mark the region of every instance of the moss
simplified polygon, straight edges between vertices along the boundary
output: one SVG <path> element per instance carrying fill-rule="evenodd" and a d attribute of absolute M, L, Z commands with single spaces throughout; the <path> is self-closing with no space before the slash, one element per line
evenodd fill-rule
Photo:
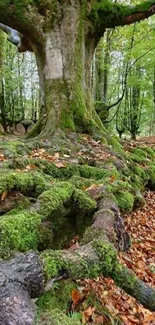
<path fill-rule="evenodd" d="M 155 167 L 152 163 L 152 166 L 145 168 L 145 170 L 147 174 L 148 178 L 147 187 L 152 190 L 154 190 L 155 188 Z"/>
<path fill-rule="evenodd" d="M 137 164 L 132 164 L 130 167 L 130 168 L 132 172 L 131 178 L 132 176 L 134 181 L 135 177 L 136 174 L 140 179 L 142 182 L 143 184 L 148 178 L 148 177 L 144 169 L 144 168 L 141 167 Z"/>
<path fill-rule="evenodd" d="M 128 293 L 133 295 L 133 291 L 135 287 L 136 281 L 137 283 L 137 278 L 134 273 L 119 263 L 117 256 L 117 253 L 112 244 L 108 243 L 104 243 L 100 240 L 96 240 L 95 242 L 94 240 L 94 248 L 96 252 L 99 257 L 100 262 L 102 271 L 102 274 L 107 277 L 112 277 L 118 286 L 125 289 Z"/>
<path fill-rule="evenodd" d="M 109 0 L 103 0 L 99 1 L 94 1 L 92 7 L 91 12 L 89 16 L 93 21 L 93 22 L 96 26 L 100 27 L 100 25 L 105 27 L 114 27 L 118 24 L 120 26 L 124 16 L 129 16 L 136 12 L 141 12 L 149 9 L 152 4 L 153 4 L 152 0 L 148 1 L 144 1 L 144 2 L 134 6 L 128 6 L 121 4 L 117 3 L 113 3 Z"/>
<path fill-rule="evenodd" d="M 89 211 L 93 211 L 96 207 L 96 201 L 92 198 L 85 192 L 81 190 L 77 189 L 74 192 L 73 196 L 73 200 L 75 209 L 79 210 L 78 211 L 82 210 L 84 212 Z"/>
<path fill-rule="evenodd" d="M 86 179 L 88 178 L 81 177 L 77 175 L 73 175 L 69 180 L 77 189 L 82 189 L 87 188 L 95 182 L 95 180 L 91 178 L 92 179 Z"/>
<path fill-rule="evenodd" d="M 52 248 L 53 237 L 53 233 L 52 226 L 50 223 L 43 222 L 39 227 L 39 234 L 38 247 L 39 251 L 42 251 L 46 249 Z"/>
<path fill-rule="evenodd" d="M 63 251 L 59 251 L 47 250 L 45 251 L 44 251 L 40 254 L 40 258 L 42 265 L 43 268 L 45 281 L 47 281 L 51 279 L 53 277 L 57 275 L 64 269 L 65 265 L 65 263 L 63 257 Z"/>
<path fill-rule="evenodd" d="M 0 220 L 0 235 L 1 239 L 0 246 L 0 257 L 3 258 L 9 257 L 11 255 L 12 251 L 21 251 L 23 252 L 32 249 L 36 250 L 38 246 L 39 234 L 38 229 L 41 222 L 41 217 L 39 214 L 24 210 L 19 213 L 20 214 L 15 214 L 13 213 L 9 215 L 9 214 L 2 216 Z"/>
<path fill-rule="evenodd" d="M 86 165 L 82 165 L 84 166 L 79 166 L 79 168 L 80 176 L 88 179 L 91 178 L 95 179 L 96 180 L 102 179 L 108 177 L 115 176 L 113 177 L 118 178 L 120 175 L 114 165 L 113 168 L 104 168 L 104 166 L 102 166 L 102 168 L 93 167 Z"/>
<path fill-rule="evenodd" d="M 130 159 L 138 163 L 148 163 L 147 154 L 147 152 L 144 152 L 146 151 L 139 148 L 134 148 L 130 154 Z"/>
<path fill-rule="evenodd" d="M 113 274 L 113 278 L 116 284 L 127 292 L 127 293 L 132 295 L 133 297 L 134 295 L 134 290 L 136 289 L 137 279 L 136 275 L 134 273 L 124 266 L 120 264 L 119 264 Z"/>
<path fill-rule="evenodd" d="M 105 241 L 105 243 L 99 239 L 95 240 L 94 241 L 93 246 L 99 258 L 101 266 L 102 272 L 103 275 L 107 277 L 113 275 L 113 272 L 117 272 L 119 263 L 117 258 L 117 254 L 115 249 L 113 245 L 107 242 L 107 244 Z"/>
<path fill-rule="evenodd" d="M 56 308 L 57 309 L 58 308 L 62 310 L 67 310 L 68 306 L 69 301 L 70 303 L 71 298 L 71 294 L 72 290 L 76 288 L 76 283 L 71 280 L 65 280 L 58 284 L 58 283 L 54 286 L 53 286 L 52 290 L 46 293 L 41 297 L 37 300 L 37 305 L 39 308 L 40 313 L 42 311 L 44 312 L 48 310 L 52 310 L 51 311 Z"/>
<path fill-rule="evenodd" d="M 26 155 L 30 153 L 30 151 L 25 144 L 19 141 L 12 141 L 6 142 L 8 141 L 4 142 L 6 141 L 0 143 L 0 150 L 2 150 L 3 151 L 5 156 L 9 158 L 11 158 L 15 157 L 19 155 Z"/>
<path fill-rule="evenodd" d="M 143 149 L 147 154 L 147 156 L 151 158 L 155 158 L 155 151 L 150 147 L 143 147 Z"/>
<path fill-rule="evenodd" d="M 67 258 L 67 255 L 62 252 L 64 251 L 52 251 L 48 250 L 41 253 L 40 258 L 42 262 L 44 272 L 44 276 L 46 280 L 47 280 L 53 277 L 58 274 L 63 270 L 67 270 L 67 273 L 73 278 L 83 278 L 81 279 L 88 278 L 93 278 L 97 277 L 100 272 L 100 266 L 97 262 L 97 256 L 93 256 L 87 259 L 81 254 L 75 253 L 73 258 Z"/>
<path fill-rule="evenodd" d="M 112 137 L 107 138 L 108 144 L 109 145 L 111 146 L 114 151 L 114 152 L 119 153 L 123 155 L 126 153 L 123 151 L 123 148 L 119 141 L 119 140 L 116 136 L 112 136 Z"/>
<path fill-rule="evenodd" d="M 74 313 L 73 312 L 72 317 L 69 317 L 64 314 L 66 313 L 64 313 L 58 309 L 53 309 L 53 310 L 45 312 L 39 313 L 39 314 L 35 323 L 35 325 L 80 325 L 81 323 L 79 319 L 80 314 L 77 313 Z M 76 318 L 75 319 L 74 315 L 75 314 Z"/>
<path fill-rule="evenodd" d="M 64 205 L 70 199 L 72 195 L 74 190 L 74 186 L 71 183 L 67 182 L 60 182 L 54 185 L 53 185 L 51 189 L 43 192 L 39 197 L 38 200 L 39 207 L 38 211 L 43 217 L 43 219 L 52 218 L 55 214 L 56 213 L 58 215 L 65 214 L 65 210 Z"/>
<path fill-rule="evenodd" d="M 126 191 L 132 191 L 132 185 L 130 183 L 130 178 L 126 178 L 126 180 L 119 179 L 113 182 L 108 186 L 107 187 L 107 191 L 108 189 L 110 193 L 111 191 L 115 196 L 115 192 L 116 194 L 119 190 Z"/>
<path fill-rule="evenodd" d="M 130 193 L 127 191 L 121 191 L 121 190 L 117 192 L 116 191 L 115 195 L 119 207 L 122 212 L 128 212 L 132 211 L 134 204 L 134 195 Z"/>
<path fill-rule="evenodd" d="M 135 192 L 134 203 L 134 207 L 138 208 L 144 206 L 145 204 L 145 200 L 143 196 L 139 190 L 136 190 Z"/>
<path fill-rule="evenodd" d="M 44 168 L 44 172 L 51 175 L 52 177 L 62 179 L 68 179 L 74 175 L 79 175 L 79 170 L 78 165 L 72 164 L 73 165 L 69 164 L 67 165 L 63 168 L 59 168 L 53 163 L 46 163 Z"/>
<path fill-rule="evenodd" d="M 101 229 L 90 227 L 89 226 L 86 230 L 80 243 L 82 244 L 80 245 L 84 245 L 93 241 L 95 237 L 96 238 L 100 236 L 103 236 L 104 235 L 104 231 Z"/>
<path fill-rule="evenodd" d="M 43 177 L 37 172 L 14 172 L 7 170 L 1 170 L 0 175 L 0 194 L 1 194 L 6 191 L 17 190 L 21 191 L 24 194 L 29 194 L 33 196 L 38 196 L 46 187 L 46 183 Z"/>

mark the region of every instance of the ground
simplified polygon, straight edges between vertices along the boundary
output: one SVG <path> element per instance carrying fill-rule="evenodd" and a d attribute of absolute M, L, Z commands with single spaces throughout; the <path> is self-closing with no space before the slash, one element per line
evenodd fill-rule
<path fill-rule="evenodd" d="M 116 137 L 96 141 L 86 135 L 76 135 L 72 133 L 66 138 L 59 140 L 55 137 L 52 142 L 48 140 L 27 142 L 16 136 L 0 137 L 0 194 L 1 198 L 0 205 L 0 229 L 1 233 L 0 258 L 6 258 L 11 257 L 13 252 L 18 250 L 24 252 L 30 249 L 38 250 L 44 254 L 44 249 L 57 249 L 64 248 L 71 251 L 80 246 L 80 241 L 85 231 L 91 224 L 91 218 L 97 209 L 96 196 L 100 188 L 104 188 L 117 204 L 125 221 L 126 227 L 131 236 L 132 246 L 128 252 L 119 253 L 120 261 L 134 271 L 139 277 L 152 286 L 155 284 L 154 271 L 154 235 L 155 225 L 153 216 L 154 212 L 155 166 L 154 162 L 155 154 L 155 145 L 154 138 L 142 139 L 136 142 L 123 141 L 121 146 Z M 65 283 L 66 289 L 64 293 L 64 283 L 57 284 L 53 291 L 48 292 L 36 302 L 38 306 L 39 324 L 48 324 L 51 307 L 58 308 L 69 314 L 71 319 L 66 318 L 63 322 L 67 324 L 78 324 L 80 319 L 87 324 L 122 324 L 121 319 L 124 324 L 154 325 L 155 314 L 145 309 L 133 298 L 124 293 L 124 291 L 115 286 L 112 279 L 100 277 L 94 280 L 86 279 Z M 114 242 L 111 233 L 107 230 L 110 241 Z M 62 315 L 57 312 L 57 317 L 61 319 Z M 76 221 L 76 227 L 73 221 L 73 214 Z"/>

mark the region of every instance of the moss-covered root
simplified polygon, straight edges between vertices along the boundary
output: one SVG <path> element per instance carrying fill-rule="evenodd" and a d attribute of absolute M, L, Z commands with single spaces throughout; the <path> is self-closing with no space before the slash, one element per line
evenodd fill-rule
<path fill-rule="evenodd" d="M 44 251 L 40 256 L 41 262 L 43 267 L 45 280 L 47 281 L 51 278 L 54 277 L 63 271 L 66 271 L 70 277 L 75 278 L 92 278 L 96 277 L 100 274 L 102 274 L 106 277 L 110 277 L 113 278 L 117 285 L 122 288 L 128 293 L 134 297 L 147 308 L 155 312 L 155 290 L 140 280 L 136 276 L 133 272 L 126 268 L 118 262 L 116 250 L 114 248 L 109 242 L 106 237 L 102 235 L 100 238 L 96 239 L 90 243 L 82 246 L 78 249 L 74 251 Z"/>
<path fill-rule="evenodd" d="M 152 311 L 155 311 L 155 290 L 138 278 L 137 278 L 133 272 L 127 268 L 121 265 L 120 272 L 114 276 L 117 277 L 114 279 L 117 285 L 124 289 L 126 292 L 138 300 L 143 306 Z"/>
<path fill-rule="evenodd" d="M 12 252 L 16 251 L 20 251 L 23 252 L 28 250 L 31 249 L 37 250 L 40 238 L 39 235 L 39 227 L 41 223 L 41 216 L 36 213 L 24 210 L 23 211 L 19 211 L 18 213 L 7 214 L 3 216 L 1 216 L 0 221 L 0 258 L 7 258 L 11 256 Z"/>
<path fill-rule="evenodd" d="M 99 236 L 105 233 L 111 243 L 113 243 L 116 248 L 121 251 L 125 251 L 129 249 L 130 245 L 130 238 L 128 234 L 125 229 L 123 218 L 121 216 L 119 212 L 119 209 L 115 198 L 112 194 L 107 192 L 101 187 L 98 191 L 98 195 L 101 195 L 101 197 L 98 204 L 98 211 L 94 213 L 93 220 L 93 224 L 88 228 L 87 228 L 85 233 L 84 234 L 82 241 L 83 245 L 88 243 Z M 96 193 L 97 195 L 97 190 Z"/>
<path fill-rule="evenodd" d="M 73 209 L 74 213 L 76 209 L 78 212 L 83 213 L 90 212 L 88 211 L 93 211 L 96 207 L 96 201 L 88 195 L 88 194 L 81 190 L 75 189 L 74 185 L 69 182 L 63 181 L 55 184 L 48 190 L 43 192 L 39 197 L 37 203 L 37 207 L 38 207 L 37 211 L 42 215 L 44 220 L 45 219 L 49 218 L 54 221 L 55 215 L 57 220 L 57 216 L 65 216 L 70 214 Z"/>
<path fill-rule="evenodd" d="M 27 195 L 38 196 L 41 192 L 45 190 L 46 186 L 46 182 L 42 174 L 32 171 L 34 172 L 17 172 L 6 170 L 1 170 L 0 175 L 0 195 L 4 192 L 8 192 L 12 190 L 16 190 L 21 192 L 22 193 Z"/>

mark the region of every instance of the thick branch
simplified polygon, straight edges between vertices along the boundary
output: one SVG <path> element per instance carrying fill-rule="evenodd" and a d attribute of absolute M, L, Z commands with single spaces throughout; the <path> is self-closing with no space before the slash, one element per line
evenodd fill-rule
<path fill-rule="evenodd" d="M 13 30 L 13 34 L 15 37 L 15 31 L 16 33 L 16 37 L 17 39 L 17 35 L 19 36 L 18 32 L 25 36 L 25 37 L 37 46 L 42 44 L 44 39 L 42 27 L 43 23 L 43 19 L 40 15 L 36 7 L 29 4 L 26 4 L 22 2 L 24 1 L 20 1 L 13 3 L 9 4 L 3 1 L 0 5 L 0 21 L 1 25 L 0 28 L 6 32 L 8 34 L 9 32 L 12 37 L 12 33 L 11 29 Z M 12 39 L 9 38 L 9 39 L 12 43 Z M 18 45 L 16 39 L 16 44 L 14 45 Z M 33 22 L 37 22 L 36 24 Z M 9 27 L 11 28 L 9 31 Z M 5 28 L 3 27 L 6 26 Z"/>
<path fill-rule="evenodd" d="M 96 29 L 98 28 L 100 33 L 105 31 L 105 28 L 112 28 L 118 26 L 130 25 L 131 24 L 145 19 L 151 16 L 155 13 L 155 2 L 154 0 L 150 0 L 146 1 L 134 6 L 130 6 L 128 5 L 126 6 L 121 4 L 113 3 L 110 1 L 105 4 L 104 0 L 100 1 L 98 1 L 92 6 L 90 14 L 90 17 Z"/>
<path fill-rule="evenodd" d="M 18 45 L 20 42 L 20 38 L 19 33 L 15 30 L 1 23 L 0 24 L 0 29 L 5 32 L 5 33 L 9 35 L 7 39 L 12 43 L 17 46 L 18 46 Z"/>

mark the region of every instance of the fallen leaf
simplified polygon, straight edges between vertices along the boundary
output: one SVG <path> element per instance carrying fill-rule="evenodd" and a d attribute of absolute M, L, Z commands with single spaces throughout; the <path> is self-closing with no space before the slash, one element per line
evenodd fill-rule
<path fill-rule="evenodd" d="M 65 168 L 67 166 L 61 162 L 57 162 L 56 164 L 55 162 L 55 166 L 59 168 Z"/>
<path fill-rule="evenodd" d="M 3 193 L 1 197 L 1 201 L 4 201 L 8 194 L 8 192 L 6 191 L 4 192 Z"/>
<path fill-rule="evenodd" d="M 75 306 L 76 305 L 82 300 L 83 296 L 80 292 L 79 290 L 75 289 L 73 289 L 71 293 L 71 297 L 74 304 L 74 308 Z"/>

